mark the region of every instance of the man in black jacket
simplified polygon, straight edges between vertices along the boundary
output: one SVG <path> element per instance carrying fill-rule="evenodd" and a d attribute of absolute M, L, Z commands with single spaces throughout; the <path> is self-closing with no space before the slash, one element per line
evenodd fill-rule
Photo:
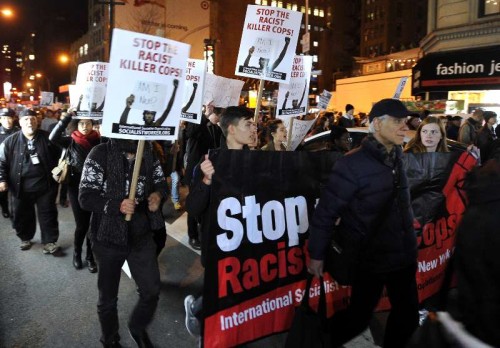
<path fill-rule="evenodd" d="M 10 190 L 13 198 L 13 225 L 17 235 L 21 240 L 21 250 L 27 250 L 31 248 L 31 242 L 36 231 L 36 222 L 35 205 L 36 203 L 43 245 L 44 243 L 43 253 L 52 254 L 58 250 L 57 242 L 59 234 L 58 223 L 58 211 L 55 203 L 58 187 L 51 174 L 51 170 L 56 166 L 59 152 L 56 146 L 51 144 L 45 131 L 39 130 L 36 114 L 33 110 L 25 109 L 19 114 L 19 120 L 21 131 L 14 134 L 5 140 L 0 149 L 0 192 Z"/>
<path fill-rule="evenodd" d="M 6 138 L 20 129 L 16 126 L 14 124 L 15 111 L 9 108 L 2 108 L 0 111 L 0 144 L 3 143 Z M 9 218 L 11 215 L 9 209 L 8 196 L 8 192 L 0 192 L 0 205 L 2 209 L 2 214 L 4 218 Z"/>
<path fill-rule="evenodd" d="M 209 226 L 207 217 L 210 197 L 212 178 L 215 172 L 212 162 L 208 158 L 207 154 L 200 164 L 195 168 L 192 183 L 190 188 L 190 192 L 186 199 L 186 206 L 188 213 L 195 217 L 201 217 L 202 250 L 201 257 L 202 266 L 204 265 L 208 246 L 208 241 L 206 236 L 209 232 Z M 220 123 L 221 128 L 226 140 L 221 146 L 222 149 L 237 150 L 248 149 L 248 146 L 256 141 L 257 137 L 257 127 L 253 120 L 253 113 L 248 109 L 244 107 L 237 107 L 233 106 L 228 108 L 223 112 Z M 199 320 L 203 318 L 202 309 L 202 297 L 194 298 L 191 294 L 185 298 L 186 322 L 187 329 L 191 335 L 196 336 L 200 335 L 200 329 Z"/>
<path fill-rule="evenodd" d="M 330 322 L 334 348 L 340 346 L 359 334 L 367 327 L 374 309 L 378 302 L 385 285 L 391 305 L 391 310 L 384 339 L 384 347 L 404 347 L 418 324 L 418 299 L 415 275 L 417 263 L 417 247 L 416 238 L 413 228 L 413 221 L 407 177 L 401 164 L 401 148 L 407 128 L 405 121 L 409 112 L 400 101 L 393 99 L 384 99 L 374 104 L 370 114 L 370 135 L 362 141 L 362 145 L 337 161 L 334 166 L 328 183 L 323 192 L 311 222 L 309 242 L 310 261 L 308 265 L 308 271 L 317 276 L 323 275 L 323 261 L 330 243 L 334 223 L 350 238 L 366 243 L 361 251 L 356 274 L 352 282 L 352 293 L 349 307 L 343 311 L 336 313 Z"/>

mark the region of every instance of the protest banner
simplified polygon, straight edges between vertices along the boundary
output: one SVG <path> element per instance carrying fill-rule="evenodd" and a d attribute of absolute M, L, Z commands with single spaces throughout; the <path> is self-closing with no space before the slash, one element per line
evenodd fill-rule
<path fill-rule="evenodd" d="M 204 287 L 203 308 L 205 315 L 204 347 L 221 347 L 234 346 L 269 335 L 287 330 L 291 324 L 295 306 L 300 304 L 305 284 L 306 274 L 308 228 L 321 187 L 328 179 L 333 162 L 333 152 L 289 152 L 217 151 L 209 153 L 216 172 L 212 179 L 208 243 L 205 271 L 205 284 L 218 284 Z M 412 202 L 419 252 L 416 278 L 420 302 L 438 292 L 454 245 L 454 231 L 465 209 L 465 197 L 462 187 L 465 174 L 476 165 L 476 159 L 468 153 L 452 153 L 405 154 L 403 159 L 408 175 L 412 193 L 420 192 Z M 324 278 L 329 316 L 349 303 L 350 287 L 339 286 L 327 273 Z M 384 295 L 377 310 L 384 310 L 390 307 Z M 317 302 L 319 290 L 316 282 L 312 298 Z"/>
<path fill-rule="evenodd" d="M 290 145 L 286 147 L 288 151 L 294 151 L 300 144 L 307 134 L 310 129 L 316 121 L 316 119 L 309 120 L 305 120 L 293 119 L 293 125 L 290 131 L 290 124 L 292 119 L 287 117 L 285 118 L 277 117 L 282 119 L 286 129 L 289 130 L 287 135 Z"/>
<path fill-rule="evenodd" d="M 41 94 L 40 106 L 43 107 L 47 107 L 52 105 L 54 100 L 54 94 L 55 93 L 51 92 L 42 91 Z"/>
<path fill-rule="evenodd" d="M 288 83 L 299 36 L 302 13 L 281 8 L 252 5 L 248 5 L 245 20 L 235 71 L 235 75 L 261 79 L 269 81 Z"/>
<path fill-rule="evenodd" d="M 323 91 L 319 96 L 318 108 L 321 110 L 326 110 L 329 104 L 333 94 L 330 92 L 326 90 L 323 90 Z"/>
<path fill-rule="evenodd" d="M 177 90 L 183 91 L 190 45 L 163 38 L 114 28 L 110 57 L 108 85 L 103 120 L 101 128 L 102 135 L 113 138 L 148 140 L 175 140 L 178 134 L 180 117 L 183 101 L 182 93 L 177 94 Z"/>
<path fill-rule="evenodd" d="M 183 100 L 183 106 L 181 112 L 181 120 L 193 123 L 200 124 L 202 115 L 204 82 L 205 80 L 206 62 L 203 60 L 189 59 L 186 71 Z"/>
<path fill-rule="evenodd" d="M 222 77 L 212 74 L 206 74 L 205 79 L 205 83 L 203 97 L 203 104 L 206 105 L 211 102 L 216 107 L 220 107 L 225 108 L 229 106 L 238 106 L 241 92 L 244 82 L 240 80 L 232 79 Z"/>
<path fill-rule="evenodd" d="M 76 114 L 75 119 L 82 118 L 102 119 L 103 112 L 106 96 L 106 90 L 108 79 L 108 63 L 102 62 L 86 62 L 88 63 L 79 64 L 78 67 L 76 82 L 73 88 L 73 94 L 70 94 L 70 106 L 75 109 Z"/>
<path fill-rule="evenodd" d="M 286 116 L 291 117 L 303 115 L 307 113 L 308 97 L 312 63 L 312 56 L 295 56 L 293 62 L 290 80 L 288 84 L 280 83 L 279 87 L 277 109 L 277 116 Z"/>

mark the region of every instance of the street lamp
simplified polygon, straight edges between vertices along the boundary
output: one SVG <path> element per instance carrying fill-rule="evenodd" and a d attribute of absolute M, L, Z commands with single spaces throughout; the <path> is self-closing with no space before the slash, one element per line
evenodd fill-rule
<path fill-rule="evenodd" d="M 38 79 L 44 78 L 46 82 L 47 86 L 47 91 L 51 92 L 51 84 L 49 78 L 41 73 L 37 72 L 39 73 L 35 73 L 35 77 Z"/>
<path fill-rule="evenodd" d="M 12 18 L 14 16 L 14 12 L 9 8 L 4 8 L 0 10 L 0 12 L 2 16 L 8 18 Z"/>

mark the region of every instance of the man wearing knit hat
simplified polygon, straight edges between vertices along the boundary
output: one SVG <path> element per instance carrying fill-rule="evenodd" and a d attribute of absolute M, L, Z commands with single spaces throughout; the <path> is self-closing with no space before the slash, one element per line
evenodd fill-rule
<path fill-rule="evenodd" d="M 374 104 L 369 115 L 370 122 L 369 133 L 360 146 L 336 161 L 327 185 L 323 190 L 310 224 L 308 272 L 318 277 L 323 275 L 323 263 L 332 239 L 332 230 L 336 229 L 335 240 L 343 250 L 349 252 L 352 244 L 361 245 L 354 267 L 354 273 L 349 281 L 341 282 L 352 286 L 350 304 L 345 310 L 336 312 L 329 322 L 329 329 L 332 334 L 332 347 L 340 346 L 365 330 L 385 286 L 391 305 L 391 309 L 384 338 L 384 347 L 404 347 L 418 325 L 418 299 L 415 275 L 417 267 L 417 244 L 413 226 L 413 220 L 407 176 L 402 165 L 402 144 L 407 130 L 406 119 L 410 113 L 400 101 L 395 99 L 384 99 Z M 331 276 L 336 277 L 334 269 Z"/>
<path fill-rule="evenodd" d="M 17 235 L 21 240 L 20 250 L 27 250 L 31 248 L 33 238 L 36 231 L 36 219 L 38 215 L 44 254 L 54 254 L 59 248 L 56 243 L 59 237 L 58 218 L 58 211 L 55 203 L 58 185 L 52 178 L 51 171 L 57 164 L 59 150 L 49 142 L 47 132 L 38 129 L 37 113 L 30 109 L 24 109 L 19 116 L 20 132 L 15 133 L 6 139 L 0 148 L 0 191 L 10 191 L 13 198 L 13 225 Z M 37 214 L 34 213 L 36 204 Z"/>
<path fill-rule="evenodd" d="M 353 114 L 354 114 L 354 106 L 348 103 L 345 107 L 346 112 L 345 113 L 339 120 L 338 126 L 349 128 L 355 127 L 355 122 Z"/>

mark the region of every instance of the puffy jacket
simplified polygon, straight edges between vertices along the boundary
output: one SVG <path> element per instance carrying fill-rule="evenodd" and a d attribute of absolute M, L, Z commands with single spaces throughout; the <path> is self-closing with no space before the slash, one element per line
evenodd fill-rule
<path fill-rule="evenodd" d="M 371 235 L 369 243 L 364 251 L 360 267 L 368 272 L 386 272 L 398 270 L 417 263 L 417 244 L 413 226 L 413 215 L 410 203 L 410 198 L 407 178 L 402 166 L 401 159 L 402 153 L 400 148 L 396 147 L 396 167 L 392 168 L 384 162 L 384 154 L 369 139 L 364 139 L 361 146 L 336 161 L 327 184 L 323 191 L 310 225 L 309 250 L 311 259 L 323 260 L 332 237 L 334 222 L 341 216 L 341 228 L 348 233 L 352 233 L 354 239 L 363 236 Z M 393 172 L 396 168 L 399 173 L 398 181 L 397 198 L 393 192 L 394 183 Z M 381 213 L 381 209 L 388 210 Z M 376 221 L 378 226 L 373 226 Z"/>

